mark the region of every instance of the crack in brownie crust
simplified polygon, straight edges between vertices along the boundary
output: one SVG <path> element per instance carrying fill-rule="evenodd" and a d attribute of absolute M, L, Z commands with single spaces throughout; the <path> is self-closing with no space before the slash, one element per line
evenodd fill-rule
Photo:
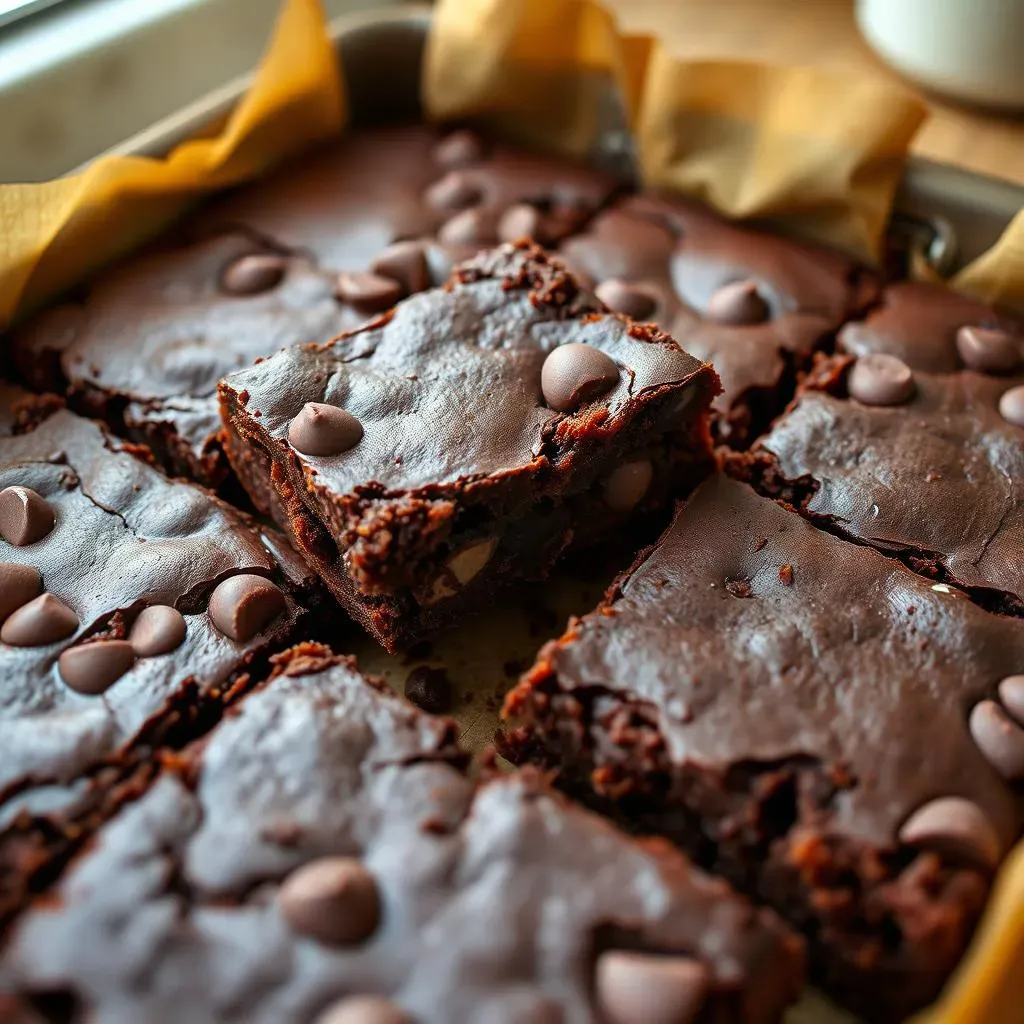
<path fill-rule="evenodd" d="M 1014 680 L 1024 665 L 1024 630 L 1018 622 L 986 612 L 949 587 L 932 584 L 883 556 L 835 538 L 735 481 L 718 476 L 700 486 L 663 539 L 625 575 L 601 607 L 543 650 L 535 667 L 506 702 L 506 713 L 523 721 L 506 736 L 507 751 L 518 760 L 531 758 L 559 770 L 562 785 L 624 821 L 676 839 L 702 863 L 770 902 L 807 932 L 819 976 L 837 996 L 873 1021 L 896 1020 L 928 1002 L 959 958 L 985 899 L 989 876 L 1024 824 L 1024 801 L 1013 783 L 1017 754 L 1024 755 L 1024 718 Z"/>
<path fill-rule="evenodd" d="M 477 606 L 504 582 L 543 576 L 567 546 L 613 534 L 635 512 L 656 514 L 710 469 L 706 408 L 718 385 L 714 372 L 655 329 L 606 312 L 558 263 L 524 242 L 482 255 L 457 269 L 446 288 L 413 297 L 379 320 L 326 345 L 290 348 L 221 384 L 224 421 L 236 472 L 254 500 L 275 515 L 348 611 L 391 650 Z M 614 476 L 624 466 L 634 467 L 634 475 Z"/>
<path fill-rule="evenodd" d="M 330 657 L 326 649 L 307 644 L 276 658 L 276 676 L 234 708 L 215 730 L 104 828 L 73 865 L 55 893 L 19 920 L 0 959 L 0 985 L 27 1007 L 64 1006 L 64 1021 L 231 1022 L 282 1024 L 348 1019 L 447 1024 L 533 1024 L 599 1020 L 776 1024 L 799 989 L 802 945 L 769 911 L 755 910 L 722 882 L 704 877 L 667 843 L 635 841 L 601 819 L 550 793 L 537 772 L 474 783 L 464 775 L 453 722 L 426 715 L 358 675 L 350 659 Z M 349 1017 L 361 998 L 378 1013 Z"/>

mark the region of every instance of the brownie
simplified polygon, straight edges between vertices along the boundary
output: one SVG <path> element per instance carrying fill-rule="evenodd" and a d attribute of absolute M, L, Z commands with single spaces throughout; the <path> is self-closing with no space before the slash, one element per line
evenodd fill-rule
<path fill-rule="evenodd" d="M 26 432 L 0 437 L 0 676 L 3 680 L 0 735 L 0 869 L 18 861 L 18 870 L 0 871 L 0 918 L 18 900 L 20 883 L 69 839 L 68 823 L 94 808 L 99 777 L 115 779 L 148 748 L 189 738 L 213 720 L 251 670 L 291 639 L 316 591 L 312 577 L 279 535 L 260 530 L 207 492 L 181 481 L 171 481 L 109 437 L 100 425 L 60 409 Z M 4 410 L 18 409 L 12 388 L 0 391 Z M 26 400 L 20 408 L 39 409 L 42 400 Z"/>
<path fill-rule="evenodd" d="M 303 157 L 276 174 L 202 208 L 171 240 L 102 274 L 79 301 L 58 306 L 29 321 L 12 339 L 13 358 L 26 380 L 39 390 L 66 391 L 74 407 L 105 420 L 119 432 L 150 445 L 166 469 L 217 486 L 228 472 L 219 438 L 216 386 L 219 378 L 283 347 L 330 338 L 391 306 L 400 296 L 446 279 L 453 261 L 509 235 L 532 234 L 553 244 L 584 221 L 615 189 L 614 180 L 603 174 L 503 147 L 490 148 L 467 132 L 442 135 L 436 128 L 420 125 L 365 130 Z"/>
<path fill-rule="evenodd" d="M 798 372 L 804 370 L 812 353 L 830 342 L 840 324 L 863 311 L 877 296 L 877 282 L 869 272 L 841 254 L 729 222 L 693 202 L 647 195 L 624 198 L 595 218 L 586 231 L 564 242 L 560 250 L 570 267 L 589 278 L 604 303 L 639 320 L 653 320 L 695 356 L 713 363 L 722 378 L 724 392 L 716 399 L 714 428 L 717 439 L 734 448 L 743 448 L 781 411 L 791 396 Z"/>
<path fill-rule="evenodd" d="M 503 584 L 543 576 L 568 546 L 619 535 L 626 523 L 657 513 L 709 471 L 707 407 L 718 386 L 716 374 L 656 329 L 608 312 L 555 260 L 525 240 L 486 252 L 458 267 L 445 287 L 411 297 L 374 322 L 327 344 L 291 348 L 225 379 L 219 389 L 234 471 L 257 504 L 274 515 L 344 607 L 390 650 L 409 645 L 423 635 L 487 603 Z"/>
<path fill-rule="evenodd" d="M 930 582 L 878 552 L 846 542 L 732 479 L 717 475 L 699 487 L 662 539 L 617 582 L 601 606 L 543 649 L 536 664 L 506 700 L 505 715 L 517 719 L 504 740 L 508 754 L 559 770 L 561 786 L 634 827 L 673 838 L 701 864 L 773 906 L 808 935 L 815 974 L 834 995 L 872 1022 L 898 1020 L 931 1000 L 962 954 L 985 900 L 992 874 L 1024 823 L 1024 623 L 986 611 L 946 584 Z"/>
<path fill-rule="evenodd" d="M 884 304 L 862 324 L 848 325 L 839 336 L 841 355 L 822 364 L 802 388 L 792 406 L 736 468 L 769 494 L 788 498 L 808 514 L 852 539 L 877 547 L 932 577 L 965 589 L 988 608 L 1016 614 L 1024 613 L 1024 504 L 1016 489 L 1024 474 L 1024 326 L 987 307 L 932 286 L 906 284 L 889 289 Z"/>
<path fill-rule="evenodd" d="M 0 957 L 0 987 L 43 1021 L 178 1022 L 425 1024 L 556 1024 L 574 1021 L 772 1024 L 798 993 L 802 970 L 802 945 L 769 911 L 759 910 L 689 865 L 668 843 L 637 841 L 548 791 L 539 774 L 529 772 L 477 782 L 464 775 L 453 722 L 426 715 L 358 674 L 352 661 L 307 644 L 277 657 L 276 673 L 99 832 L 56 887 L 17 922 Z"/>

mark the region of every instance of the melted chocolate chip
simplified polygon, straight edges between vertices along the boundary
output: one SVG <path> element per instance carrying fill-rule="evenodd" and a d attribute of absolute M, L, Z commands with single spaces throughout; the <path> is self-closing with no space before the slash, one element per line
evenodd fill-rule
<path fill-rule="evenodd" d="M 389 308 L 403 296 L 403 287 L 397 280 L 376 273 L 362 272 L 341 273 L 337 278 L 336 293 L 338 298 L 361 311 L 369 313 L 380 312 Z"/>
<path fill-rule="evenodd" d="M 354 447 L 363 438 L 363 428 L 359 421 L 347 411 L 325 403 L 307 402 L 289 425 L 288 440 L 292 447 L 305 455 L 325 457 L 338 455 Z"/>
<path fill-rule="evenodd" d="M 983 700 L 972 709 L 969 719 L 970 732 L 981 752 L 993 767 L 1008 781 L 1015 781 L 1024 778 L 1024 729 L 1007 714 L 1005 710 L 992 700 Z"/>
<path fill-rule="evenodd" d="M 1001 681 L 998 688 L 998 694 L 1004 706 L 1017 722 L 1024 725 L 1024 675 L 1014 675 L 1006 678 Z"/>
<path fill-rule="evenodd" d="M 998 864 L 1001 854 L 1001 842 L 987 815 L 976 803 L 961 797 L 945 797 L 930 801 L 912 814 L 899 830 L 899 838 L 904 844 L 934 849 L 953 859 L 991 869 Z"/>
<path fill-rule="evenodd" d="M 130 669 L 134 660 L 134 653 L 130 642 L 115 640 L 103 640 L 69 648 L 62 653 L 59 659 L 59 671 L 62 679 L 70 688 L 81 694 L 92 696 L 101 694 Z"/>
<path fill-rule="evenodd" d="M 26 546 L 37 542 L 49 534 L 54 527 L 55 519 L 53 511 L 45 499 L 32 489 L 21 486 L 10 486 L 0 492 L 0 536 L 9 543 L 18 547 Z"/>
<path fill-rule="evenodd" d="M 13 646 L 25 647 L 42 646 L 65 639 L 73 634 L 80 624 L 74 612 L 58 599 L 49 593 L 45 593 L 20 607 L 7 618 L 0 630 L 0 641 Z"/>
<path fill-rule="evenodd" d="M 638 320 L 644 320 L 652 315 L 656 307 L 655 299 L 639 286 L 622 280 L 613 278 L 600 283 L 595 289 L 595 294 L 604 304 L 614 311 Z"/>
<path fill-rule="evenodd" d="M 639 460 L 621 465 L 607 478 L 603 486 L 603 500 L 608 507 L 616 511 L 625 512 L 631 511 L 643 498 L 649 490 L 653 477 L 653 466 L 649 460 Z"/>
<path fill-rule="evenodd" d="M 422 709 L 435 714 L 447 713 L 451 708 L 453 701 L 453 688 L 445 670 L 441 668 L 432 668 L 428 666 L 421 666 L 412 670 L 408 675 L 405 686 L 405 695 L 408 700 Z"/>
<path fill-rule="evenodd" d="M 427 204 L 438 211 L 456 211 L 463 210 L 479 202 L 481 195 L 480 189 L 467 175 L 460 171 L 454 169 L 428 188 L 425 195 Z"/>
<path fill-rule="evenodd" d="M 681 956 L 661 956 L 644 953 L 612 950 L 601 954 L 597 961 L 595 986 L 598 1002 L 609 1024 L 688 1024 L 697 1018 L 705 1002 L 709 986 L 709 969 L 698 960 Z"/>
<path fill-rule="evenodd" d="M 619 370 L 613 360 L 602 351 L 584 343 L 570 343 L 554 349 L 546 358 L 542 366 L 541 387 L 546 404 L 552 409 L 560 412 L 569 411 L 606 393 L 619 382 Z"/>
<path fill-rule="evenodd" d="M 1019 345 L 1009 332 L 999 329 L 974 326 L 964 326 L 957 331 L 956 338 L 957 349 L 964 363 L 968 368 L 979 372 L 996 374 L 1011 372 L 1019 366 L 1021 361 L 1021 351 Z"/>
<path fill-rule="evenodd" d="M 271 254 L 250 254 L 240 258 L 228 266 L 221 277 L 221 288 L 227 293 L 240 296 L 248 296 L 268 291 L 277 286 L 284 278 L 287 263 L 284 257 Z"/>
<path fill-rule="evenodd" d="M 438 231 L 438 238 L 443 244 L 454 245 L 484 244 L 494 238 L 493 218 L 484 211 L 477 209 L 469 209 L 455 215 L 442 225 Z"/>
<path fill-rule="evenodd" d="M 770 312 L 768 304 L 760 293 L 756 282 L 747 280 L 726 284 L 715 291 L 709 300 L 706 311 L 707 318 L 718 323 L 740 326 L 761 323 L 768 319 Z"/>
<path fill-rule="evenodd" d="M 912 372 L 908 366 L 896 357 L 881 353 L 873 353 L 857 359 L 850 371 L 847 381 L 848 391 L 851 397 L 864 404 L 878 406 L 892 406 L 901 404 L 911 399 L 917 390 Z"/>
<path fill-rule="evenodd" d="M 152 657 L 165 654 L 179 647 L 184 641 L 186 634 L 186 625 L 184 617 L 175 608 L 165 605 L 153 605 L 142 610 L 133 624 L 128 640 L 137 657 Z"/>
<path fill-rule="evenodd" d="M 263 577 L 251 574 L 242 574 L 228 578 L 218 585 L 211 596 L 208 609 L 211 619 L 218 630 L 237 642 L 247 642 L 283 613 L 286 603 L 283 593 L 276 585 Z"/>
<path fill-rule="evenodd" d="M 32 567 L 9 563 L 0 563 L 0 623 L 7 619 L 11 614 L 37 596 L 42 589 L 42 579 L 38 571 Z"/>
<path fill-rule="evenodd" d="M 1019 427 L 1024 427 L 1024 384 L 1010 388 L 1000 397 L 998 408 L 1000 415 L 1008 422 Z"/>
<path fill-rule="evenodd" d="M 465 166 L 480 160 L 483 155 L 483 145 L 479 137 L 470 130 L 463 129 L 454 131 L 443 139 L 435 148 L 433 154 L 435 163 L 446 169 L 453 169 Z"/>
<path fill-rule="evenodd" d="M 408 295 L 425 290 L 430 284 L 429 268 L 424 244 L 414 241 L 401 241 L 393 244 L 383 251 L 374 261 L 371 267 L 373 273 L 398 282 Z"/>
<path fill-rule="evenodd" d="M 512 206 L 499 219 L 497 227 L 497 238 L 503 242 L 514 242 L 522 238 L 529 238 L 542 241 L 542 217 L 540 211 L 535 207 L 526 203 L 520 203 Z"/>
<path fill-rule="evenodd" d="M 328 857 L 310 862 L 294 871 L 283 883 L 277 895 L 277 904 L 282 915 L 294 931 L 328 946 L 341 947 L 358 944 L 371 936 L 377 928 L 381 917 L 381 905 L 375 879 L 359 860 L 345 857 Z"/>

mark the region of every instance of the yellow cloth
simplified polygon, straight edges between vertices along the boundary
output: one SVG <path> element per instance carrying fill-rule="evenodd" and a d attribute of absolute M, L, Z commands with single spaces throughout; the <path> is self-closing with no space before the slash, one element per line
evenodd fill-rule
<path fill-rule="evenodd" d="M 185 142 L 164 159 L 113 157 L 99 159 L 84 172 L 46 183 L 0 186 L 0 324 L 82 278 L 87 272 L 157 233 L 204 193 L 253 178 L 281 158 L 341 129 L 346 110 L 340 74 L 317 0 L 285 0 L 271 42 L 248 93 L 216 137 Z"/>

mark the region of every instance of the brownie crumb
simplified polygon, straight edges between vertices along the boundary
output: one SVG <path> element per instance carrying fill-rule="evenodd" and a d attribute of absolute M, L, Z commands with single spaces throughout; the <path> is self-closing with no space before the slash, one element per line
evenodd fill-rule
<path fill-rule="evenodd" d="M 792 564 L 783 564 L 779 570 L 779 578 L 781 583 L 786 586 L 792 586 L 794 576 Z"/>
<path fill-rule="evenodd" d="M 767 537 L 760 537 L 756 542 L 754 546 L 754 551 L 757 552 L 762 550 L 767 544 Z"/>
<path fill-rule="evenodd" d="M 735 597 L 740 598 L 749 598 L 753 596 L 753 590 L 750 580 L 744 577 L 737 577 L 733 578 L 727 578 L 725 582 L 725 587 L 728 592 Z"/>
<path fill-rule="evenodd" d="M 407 699 L 425 711 L 432 713 L 444 713 L 449 711 L 452 705 L 453 689 L 444 668 L 432 668 L 428 666 L 421 666 L 409 672 L 405 687 L 405 695 Z"/>

